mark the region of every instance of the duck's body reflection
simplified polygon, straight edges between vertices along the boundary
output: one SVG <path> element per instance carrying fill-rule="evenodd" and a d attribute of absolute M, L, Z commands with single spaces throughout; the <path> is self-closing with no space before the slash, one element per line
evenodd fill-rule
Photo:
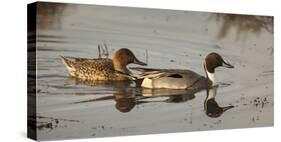
<path fill-rule="evenodd" d="M 217 94 L 217 90 L 218 86 L 214 86 L 214 87 L 207 89 L 207 94 L 206 98 L 204 102 L 204 106 L 205 114 L 206 112 L 207 116 L 212 117 L 218 117 L 227 110 L 228 110 L 234 107 L 235 106 L 229 105 L 231 106 L 221 107 L 219 106 L 215 100 L 215 98 Z"/>
<path fill-rule="evenodd" d="M 93 86 L 97 86 L 112 87 L 113 91 L 112 96 L 106 96 L 89 100 L 81 101 L 74 103 L 82 103 L 102 101 L 108 100 L 112 100 L 116 102 L 115 107 L 119 112 L 125 113 L 129 112 L 136 106 L 140 104 L 149 103 L 181 103 L 186 102 L 195 98 L 196 91 L 179 89 L 180 90 L 172 89 L 153 89 L 141 88 L 133 87 L 132 82 L 128 81 L 110 82 L 83 82 L 75 80 L 77 84 L 83 84 Z M 206 115 L 210 117 L 219 117 L 222 113 L 231 108 L 233 108 L 233 106 L 224 107 L 220 107 L 215 100 L 216 95 L 218 87 L 216 86 L 206 90 L 207 94 L 206 93 L 206 98 L 203 102 Z M 158 100 L 151 98 L 165 98 Z"/>

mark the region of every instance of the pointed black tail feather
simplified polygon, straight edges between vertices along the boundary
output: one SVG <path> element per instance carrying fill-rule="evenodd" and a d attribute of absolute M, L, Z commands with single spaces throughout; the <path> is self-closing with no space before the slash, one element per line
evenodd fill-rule
<path fill-rule="evenodd" d="M 115 70 L 116 73 L 120 75 L 124 76 L 128 78 L 136 83 L 136 87 L 141 87 L 142 81 L 143 83 L 144 78 L 138 77 L 131 74 L 122 72 L 117 70 Z"/>

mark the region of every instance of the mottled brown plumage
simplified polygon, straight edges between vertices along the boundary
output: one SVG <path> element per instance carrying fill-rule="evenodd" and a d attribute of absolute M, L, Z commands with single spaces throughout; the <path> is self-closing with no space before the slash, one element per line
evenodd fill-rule
<path fill-rule="evenodd" d="M 146 64 L 138 60 L 135 56 L 129 49 L 123 48 L 115 52 L 113 59 L 101 58 L 93 59 L 83 58 L 65 57 L 61 56 L 62 60 L 62 61 L 67 68 L 70 75 L 70 76 L 83 80 L 99 81 L 104 80 L 128 80 L 128 78 L 119 74 L 118 75 L 115 71 L 117 70 L 126 73 L 130 73 L 126 66 L 131 63 L 142 65 L 146 65 Z"/>

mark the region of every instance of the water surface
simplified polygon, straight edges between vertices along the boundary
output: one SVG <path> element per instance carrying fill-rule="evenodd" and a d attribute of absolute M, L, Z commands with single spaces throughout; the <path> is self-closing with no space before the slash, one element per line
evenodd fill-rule
<path fill-rule="evenodd" d="M 217 38 L 222 23 L 214 19 L 210 13 L 146 9 L 111 7 L 87 5 L 51 4 L 41 3 L 38 10 L 37 33 L 37 42 L 36 46 L 37 54 L 37 123 L 38 139 L 43 140 L 127 135 L 206 130 L 268 126 L 273 126 L 273 39 L 272 34 L 262 30 L 259 36 L 253 33 L 242 34 L 243 39 L 237 39 L 235 26 L 223 40 Z M 204 75 L 202 64 L 206 55 L 211 52 L 217 52 L 236 67 L 232 69 L 220 68 L 216 70 L 219 86 L 216 90 L 215 102 L 206 106 L 206 99 L 208 95 L 208 89 L 193 94 L 184 90 L 155 90 L 135 88 L 133 82 L 120 82 L 96 83 L 78 82 L 68 77 L 67 71 L 60 59 L 60 55 L 77 57 L 94 58 L 98 57 L 97 45 L 107 43 L 110 58 L 118 48 L 130 48 L 140 60 L 148 62 L 149 67 L 169 69 L 190 69 L 200 74 Z M 215 110 L 227 106 L 234 106 L 224 112 Z M 134 68 L 137 65 L 129 65 Z"/>

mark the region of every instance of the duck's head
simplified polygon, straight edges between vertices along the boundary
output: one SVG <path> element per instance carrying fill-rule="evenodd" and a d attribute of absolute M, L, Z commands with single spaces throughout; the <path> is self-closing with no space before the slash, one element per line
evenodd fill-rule
<path fill-rule="evenodd" d="M 125 68 L 126 68 L 127 65 L 132 63 L 134 64 L 143 65 L 143 66 L 147 65 L 147 64 L 137 59 L 133 53 L 133 52 L 128 49 L 124 48 L 120 48 L 122 49 L 117 50 L 114 55 L 113 58 L 113 63 L 115 68 L 121 70 Z"/>
<path fill-rule="evenodd" d="M 208 54 L 205 59 L 204 66 L 204 67 L 206 74 L 207 78 L 212 81 L 213 85 L 215 82 L 214 74 L 215 72 L 215 68 L 219 67 L 234 68 L 234 66 L 224 61 L 222 57 L 217 53 L 213 52 L 213 53 Z"/>

